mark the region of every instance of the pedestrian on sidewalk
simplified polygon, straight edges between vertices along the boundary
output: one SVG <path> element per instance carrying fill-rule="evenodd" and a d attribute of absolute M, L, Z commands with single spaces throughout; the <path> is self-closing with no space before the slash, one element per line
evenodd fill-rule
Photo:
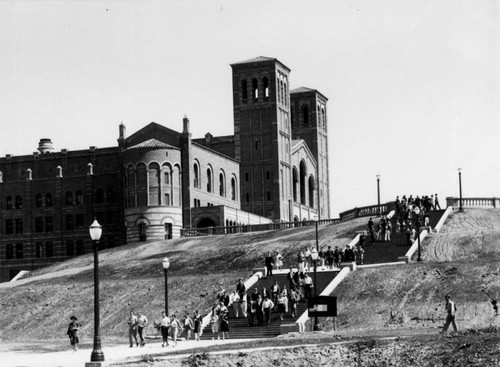
<path fill-rule="evenodd" d="M 271 319 L 271 312 L 274 307 L 274 303 L 268 298 L 266 297 L 262 303 L 262 310 L 264 317 L 264 319 L 267 323 L 267 327 L 271 326 L 270 325 Z"/>
<path fill-rule="evenodd" d="M 170 326 L 172 330 L 172 334 L 173 346 L 177 346 L 177 339 L 183 329 L 181 324 L 179 320 L 175 314 L 174 313 L 171 317 L 171 324 Z"/>
<path fill-rule="evenodd" d="M 132 309 L 129 316 L 127 319 L 128 328 L 129 340 L 129 347 L 133 347 L 133 338 L 135 341 L 136 346 L 140 345 L 139 344 L 137 338 L 137 317 Z"/>
<path fill-rule="evenodd" d="M 446 308 L 447 314 L 446 321 L 442 330 L 440 333 L 446 333 L 450 324 L 452 325 L 455 332 L 459 331 L 458 330 L 458 329 L 455 318 L 457 309 L 455 303 L 450 299 L 452 298 L 448 295 L 445 296 L 446 303 L 445 308 Z"/>
<path fill-rule="evenodd" d="M 272 272 L 273 270 L 274 260 L 272 255 L 271 252 L 268 252 L 267 256 L 265 256 L 265 263 L 266 273 L 266 277 L 270 278 L 273 274 Z"/>
<path fill-rule="evenodd" d="M 139 312 L 138 311 L 137 326 L 137 331 L 140 339 L 140 343 L 141 347 L 144 347 L 145 343 L 145 340 L 143 334 L 144 329 L 148 323 L 148 320 L 146 316 Z"/>
<path fill-rule="evenodd" d="M 202 316 L 200 315 L 198 310 L 196 310 L 193 316 L 194 328 L 194 337 L 197 342 L 198 340 L 199 342 L 201 333 L 202 327 Z"/>
<path fill-rule="evenodd" d="M 170 326 L 171 322 L 170 318 L 166 315 L 165 311 L 163 311 L 160 323 L 160 329 L 162 337 L 162 347 L 165 347 L 169 345 L 168 340 Z"/>
<path fill-rule="evenodd" d="M 184 329 L 186 333 L 186 341 L 189 341 L 191 337 L 192 332 L 194 329 L 194 324 L 193 320 L 190 316 L 189 313 L 186 313 L 184 320 Z"/>
<path fill-rule="evenodd" d="M 69 338 L 71 346 L 72 346 L 75 353 L 78 349 L 78 345 L 79 341 L 78 332 L 80 326 L 78 322 L 77 321 L 77 317 L 73 315 L 73 316 L 70 317 L 70 321 L 71 321 L 68 327 L 67 334 Z"/>

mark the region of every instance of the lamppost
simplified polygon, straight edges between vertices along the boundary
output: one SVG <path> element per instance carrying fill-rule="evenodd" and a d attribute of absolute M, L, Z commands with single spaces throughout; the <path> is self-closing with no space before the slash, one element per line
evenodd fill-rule
<path fill-rule="evenodd" d="M 165 257 L 162 262 L 163 267 L 164 271 L 165 281 L 165 313 L 167 316 L 169 315 L 168 310 L 168 269 L 170 265 L 170 262 L 168 258 L 166 257 Z"/>
<path fill-rule="evenodd" d="M 418 252 L 417 261 L 421 261 L 421 251 L 420 232 L 420 208 L 417 206 L 415 206 L 413 210 L 415 215 L 416 215 L 416 220 L 417 234 L 418 248 Z"/>
<path fill-rule="evenodd" d="M 380 174 L 378 174 L 376 175 L 377 181 L 377 190 L 378 206 L 378 214 L 380 214 L 380 176 L 381 178 Z"/>
<path fill-rule="evenodd" d="M 89 229 L 90 236 L 93 242 L 94 260 L 94 333 L 93 350 L 91 354 L 91 362 L 97 362 L 104 361 L 104 355 L 101 349 L 101 340 L 99 332 L 100 328 L 100 318 L 99 295 L 99 281 L 98 258 L 98 251 L 99 241 L 101 237 L 102 232 L 102 228 L 95 218 Z"/>
<path fill-rule="evenodd" d="M 462 184 L 461 180 L 462 168 L 458 168 L 459 182 L 459 195 L 460 199 L 459 204 L 459 211 L 461 212 L 463 211 L 462 200 Z"/>
<path fill-rule="evenodd" d="M 314 269 L 314 297 L 317 297 L 317 262 L 319 254 L 317 249 L 313 248 L 311 252 L 311 257 L 313 261 Z M 318 318 L 315 314 L 314 322 L 313 331 L 319 331 Z"/>

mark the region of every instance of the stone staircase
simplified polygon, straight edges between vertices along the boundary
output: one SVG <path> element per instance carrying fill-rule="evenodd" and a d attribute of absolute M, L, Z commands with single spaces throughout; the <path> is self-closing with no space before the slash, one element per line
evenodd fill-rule
<path fill-rule="evenodd" d="M 393 228 L 391 236 L 391 241 L 385 242 L 380 241 L 372 242 L 369 233 L 364 242 L 365 255 L 364 256 L 364 264 L 370 264 L 394 262 L 398 261 L 398 256 L 404 256 L 410 247 L 408 246 L 407 241 L 406 233 L 396 233 L 394 229 L 396 222 L 396 218 L 392 218 L 391 221 Z M 434 228 L 439 221 L 445 210 L 429 211 L 429 224 L 431 228 Z M 421 230 L 423 226 L 423 220 L 421 220 Z M 376 218 L 377 222 L 380 218 Z"/>
<path fill-rule="evenodd" d="M 275 308 L 271 314 L 271 322 L 269 328 L 265 322 L 263 325 L 258 325 L 256 319 L 253 326 L 248 326 L 248 318 L 243 318 L 240 314 L 240 318 L 236 318 L 232 305 L 228 306 L 229 314 L 229 339 L 250 339 L 275 337 L 281 334 L 287 333 L 291 331 L 298 331 L 295 321 L 307 310 L 307 300 L 301 300 L 297 306 L 296 317 L 291 316 L 291 310 L 289 307 L 289 312 L 284 314 L 283 320 L 280 319 L 280 315 Z M 269 278 L 262 278 L 247 292 L 252 293 L 256 287 L 261 293 L 263 287 L 270 288 L 276 279 L 281 287 L 285 286 L 289 291 L 289 284 L 287 278 L 287 273 L 284 274 L 276 274 Z M 324 270 L 319 269 L 317 273 L 317 294 L 319 295 L 334 278 L 338 274 L 339 270 Z M 207 340 L 212 338 L 211 326 L 207 325 L 204 329 L 201 339 Z M 308 274 L 314 279 L 313 270 Z"/>

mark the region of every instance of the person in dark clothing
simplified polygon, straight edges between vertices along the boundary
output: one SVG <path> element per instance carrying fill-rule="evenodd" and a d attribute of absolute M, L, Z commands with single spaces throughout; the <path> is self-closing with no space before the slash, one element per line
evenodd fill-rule
<path fill-rule="evenodd" d="M 70 319 L 71 321 L 68 327 L 67 334 L 70 340 L 70 343 L 73 348 L 74 352 L 78 350 L 78 345 L 79 341 L 78 332 L 80 326 L 78 322 L 77 321 L 77 317 L 72 315 Z"/>
<path fill-rule="evenodd" d="M 267 256 L 265 258 L 266 276 L 267 277 L 271 277 L 274 263 L 273 262 L 273 257 L 270 251 Z"/>

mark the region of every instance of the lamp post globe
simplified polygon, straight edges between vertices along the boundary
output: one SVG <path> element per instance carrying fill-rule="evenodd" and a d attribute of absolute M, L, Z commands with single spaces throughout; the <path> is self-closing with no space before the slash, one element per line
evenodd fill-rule
<path fill-rule="evenodd" d="M 168 257 L 165 257 L 162 261 L 162 265 L 164 270 L 165 284 L 165 313 L 168 317 L 168 271 L 170 264 Z"/>
<path fill-rule="evenodd" d="M 89 229 L 89 233 L 91 238 L 93 242 L 94 262 L 94 331 L 93 350 L 91 354 L 91 362 L 99 362 L 104 361 L 104 355 L 101 348 L 100 327 L 100 315 L 99 292 L 99 274 L 98 263 L 99 265 L 98 254 L 99 241 L 102 234 L 102 227 L 95 218 Z"/>

